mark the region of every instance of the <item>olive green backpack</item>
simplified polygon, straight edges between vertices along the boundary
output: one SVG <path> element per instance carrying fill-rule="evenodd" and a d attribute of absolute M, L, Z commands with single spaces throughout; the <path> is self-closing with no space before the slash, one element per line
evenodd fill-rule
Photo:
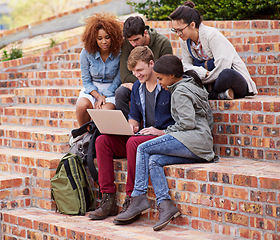
<path fill-rule="evenodd" d="M 85 169 L 83 165 L 80 157 L 76 155 L 71 153 L 67 153 L 61 160 L 56 170 L 56 174 L 51 180 L 51 194 L 52 198 L 55 202 L 58 211 L 63 214 L 74 215 L 85 215 L 86 212 L 94 209 L 95 204 L 94 197 Z"/>

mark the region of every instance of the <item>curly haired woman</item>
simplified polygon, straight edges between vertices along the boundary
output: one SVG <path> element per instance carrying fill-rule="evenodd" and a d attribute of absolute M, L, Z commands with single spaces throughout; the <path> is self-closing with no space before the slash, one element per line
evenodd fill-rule
<path fill-rule="evenodd" d="M 122 31 L 122 26 L 118 19 L 114 15 L 107 13 L 103 14 L 97 13 L 87 19 L 84 34 L 83 32 L 82 40 L 84 44 L 84 48 L 80 55 L 80 60 L 82 79 L 84 88 L 81 90 L 76 107 L 76 115 L 78 123 L 81 126 L 91 120 L 87 110 L 88 109 L 106 109 L 115 110 L 115 98 L 114 94 L 117 87 L 121 84 L 119 67 L 120 51 L 123 40 Z"/>

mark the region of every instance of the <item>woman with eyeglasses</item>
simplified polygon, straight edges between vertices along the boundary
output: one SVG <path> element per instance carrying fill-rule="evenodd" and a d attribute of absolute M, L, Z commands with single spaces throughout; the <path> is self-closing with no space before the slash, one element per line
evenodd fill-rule
<path fill-rule="evenodd" d="M 179 37 L 182 50 L 182 59 L 185 71 L 188 70 L 195 70 L 198 74 L 209 93 L 209 99 L 213 99 L 228 100 L 257 94 L 256 84 L 254 82 L 251 78 L 245 64 L 239 56 L 233 46 L 221 32 L 212 27 L 205 26 L 202 22 L 202 18 L 199 12 L 194 8 L 195 4 L 191 1 L 186 1 L 184 4 L 171 13 L 169 17 L 171 20 L 172 27 L 171 31 L 175 32 Z"/>

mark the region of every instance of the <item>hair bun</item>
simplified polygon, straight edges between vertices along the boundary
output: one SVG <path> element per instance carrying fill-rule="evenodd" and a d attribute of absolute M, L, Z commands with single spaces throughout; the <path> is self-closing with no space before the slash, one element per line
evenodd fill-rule
<path fill-rule="evenodd" d="M 189 6 L 187 7 L 194 8 L 195 6 L 195 4 L 191 1 L 186 1 L 185 3 L 184 1 L 184 6 Z"/>

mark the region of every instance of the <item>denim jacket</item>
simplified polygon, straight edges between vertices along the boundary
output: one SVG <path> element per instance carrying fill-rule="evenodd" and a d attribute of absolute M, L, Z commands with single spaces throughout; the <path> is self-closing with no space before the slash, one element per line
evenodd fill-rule
<path fill-rule="evenodd" d="M 96 52 L 95 54 L 89 54 L 84 48 L 80 55 L 81 72 L 83 84 L 85 88 L 85 93 L 89 93 L 95 90 L 98 91 L 98 88 L 94 84 L 94 82 L 105 83 L 111 83 L 108 89 L 105 89 L 101 94 L 107 97 L 114 96 L 115 91 L 121 83 L 120 76 L 120 67 L 119 69 L 120 52 L 116 58 L 111 52 L 105 63 L 103 61 L 100 55 L 100 52 Z"/>
<path fill-rule="evenodd" d="M 171 94 L 168 90 L 164 90 L 158 83 L 156 87 L 155 98 L 155 107 L 154 111 L 155 119 L 155 128 L 162 130 L 175 123 L 171 116 Z M 143 85 L 137 80 L 134 84 L 132 89 L 130 106 L 129 119 L 133 119 L 140 123 L 141 123 L 143 119 L 143 126 L 146 127 L 145 96 L 145 91 Z"/>

